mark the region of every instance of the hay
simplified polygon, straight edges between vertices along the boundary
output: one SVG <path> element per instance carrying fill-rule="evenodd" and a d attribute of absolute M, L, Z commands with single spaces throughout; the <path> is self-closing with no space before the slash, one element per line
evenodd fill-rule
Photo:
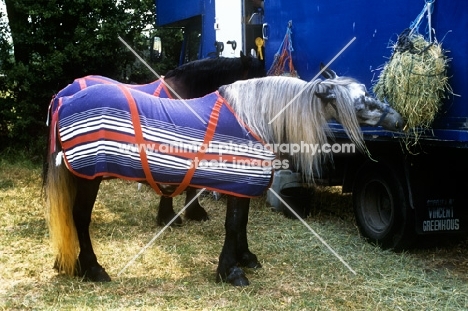
<path fill-rule="evenodd" d="M 409 30 L 405 30 L 399 37 L 390 60 L 384 67 L 374 88 L 375 95 L 381 100 L 387 100 L 393 108 L 401 114 L 407 123 L 405 127 L 406 133 L 406 147 L 416 144 L 422 133 L 430 127 L 440 108 L 447 91 L 451 92 L 446 71 L 448 60 L 445 56 L 440 44 L 436 42 L 428 43 L 421 34 L 409 34 Z"/>

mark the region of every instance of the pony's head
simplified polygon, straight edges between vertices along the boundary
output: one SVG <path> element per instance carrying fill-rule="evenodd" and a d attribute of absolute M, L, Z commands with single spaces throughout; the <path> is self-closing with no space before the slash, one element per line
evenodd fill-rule
<path fill-rule="evenodd" d="M 321 85 L 327 85 L 327 82 L 332 83 L 329 88 L 327 88 L 322 92 L 316 95 L 329 103 L 331 108 L 337 111 L 335 107 L 336 99 L 337 98 L 336 89 L 332 85 L 344 85 L 347 90 L 347 94 L 343 95 L 348 98 L 348 101 L 353 103 L 357 118 L 360 125 L 377 126 L 382 126 L 384 129 L 392 131 L 400 131 L 404 128 L 405 123 L 401 115 L 387 104 L 382 102 L 371 96 L 367 91 L 365 85 L 349 77 L 339 77 L 333 70 L 326 68 L 322 74 L 326 79 Z M 341 123 L 343 121 L 337 113 L 336 120 Z"/>
<path fill-rule="evenodd" d="M 240 55 L 240 59 L 245 71 L 245 79 L 249 79 L 253 78 L 262 77 L 266 76 L 266 72 L 263 64 L 258 58 L 254 57 L 250 56 L 252 55 L 245 56 L 241 50 Z"/>
<path fill-rule="evenodd" d="M 302 171 L 307 181 L 311 181 L 321 169 L 321 164 L 326 158 L 331 157 L 331 153 L 323 153 L 317 152 L 309 146 L 324 146 L 329 143 L 328 139 L 332 134 L 328 122 L 332 119 L 338 119 L 348 135 L 359 150 L 366 150 L 360 126 L 356 116 L 355 108 L 348 98 L 341 96 L 347 94 L 346 85 L 323 84 L 324 82 L 319 79 L 308 82 L 293 77 L 277 76 L 271 76 L 263 78 L 239 81 L 233 84 L 221 86 L 219 93 L 227 100 L 240 119 L 267 143 L 271 144 L 304 146 L 300 152 L 290 152 L 291 159 L 296 167 Z M 317 96 L 317 94 L 324 95 L 324 97 Z M 329 92 L 332 88 L 334 93 Z M 329 96 L 325 96 L 328 91 Z"/>

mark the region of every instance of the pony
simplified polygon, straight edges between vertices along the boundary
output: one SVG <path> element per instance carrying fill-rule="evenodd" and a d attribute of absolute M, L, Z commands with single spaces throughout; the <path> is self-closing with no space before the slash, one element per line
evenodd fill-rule
<path fill-rule="evenodd" d="M 132 89 L 137 90 L 160 97 L 185 99 L 202 97 L 214 91 L 222 85 L 229 84 L 235 81 L 245 79 L 249 79 L 257 77 L 264 77 L 266 74 L 263 64 L 256 58 L 250 56 L 245 56 L 241 50 L 239 58 L 228 58 L 222 57 L 201 59 L 187 63 L 167 72 L 165 76 L 150 83 L 144 84 L 125 84 L 103 76 L 95 75 L 91 75 L 76 79 L 70 84 L 58 92 L 53 98 L 51 104 L 51 111 L 55 110 L 61 97 L 72 95 L 83 89 L 96 84 L 118 84 Z M 192 200 L 196 195 L 196 189 L 189 187 L 186 190 L 186 203 L 192 202 L 187 208 L 184 216 L 188 219 L 199 221 L 204 221 L 209 219 L 208 214 L 200 204 L 198 200 Z M 176 215 L 173 208 L 173 197 L 161 196 L 156 219 L 158 225 L 164 225 L 170 222 Z M 182 219 L 178 217 L 171 223 L 174 225 L 182 225 Z"/>
<path fill-rule="evenodd" d="M 364 86 L 353 79 L 344 77 L 306 82 L 292 77 L 264 77 L 240 81 L 220 87 L 217 91 L 202 98 L 185 101 L 202 119 L 208 128 L 203 128 L 201 122 L 177 100 L 159 98 L 121 86 L 96 85 L 65 98 L 56 111 L 55 126 L 57 132 L 53 141 L 55 149 L 49 156 L 49 168 L 45 186 L 47 201 L 47 219 L 53 247 L 57 254 L 55 265 L 59 272 L 79 276 L 86 280 L 99 282 L 110 281 L 110 276 L 98 262 L 92 246 L 89 230 L 92 211 L 102 177 L 108 175 L 139 181 L 145 180 L 166 195 L 180 191 L 180 184 L 198 188 L 212 188 L 227 195 L 224 242 L 216 271 L 216 282 L 228 282 L 235 286 L 246 286 L 250 283 L 241 267 L 260 268 L 262 264 L 248 246 L 247 229 L 250 198 L 259 196 L 268 188 L 273 174 L 275 154 L 270 146 L 277 144 L 326 144 L 331 133 L 328 122 L 333 119 L 341 123 L 352 142 L 362 151 L 366 151 L 360 124 L 374 125 L 383 121 L 398 130 L 405 124 L 398 113 L 367 94 Z M 303 150 L 290 156 L 309 181 L 329 154 L 313 154 L 312 150 Z M 127 154 L 112 149 L 123 140 L 133 143 L 180 145 L 180 138 L 188 146 L 184 150 L 160 151 L 137 149 Z M 189 155 L 201 160 L 218 159 L 227 166 L 214 167 L 199 165 Z M 237 158 L 247 159 L 243 166 L 234 163 Z M 137 177 L 128 177 L 127 172 L 138 173 Z M 224 157 L 228 145 L 233 151 Z M 222 175 L 219 170 L 226 171 L 228 175 Z M 213 100 L 212 104 L 199 102 Z M 167 165 L 170 158 L 175 164 Z M 186 176 L 177 175 L 185 170 Z"/>

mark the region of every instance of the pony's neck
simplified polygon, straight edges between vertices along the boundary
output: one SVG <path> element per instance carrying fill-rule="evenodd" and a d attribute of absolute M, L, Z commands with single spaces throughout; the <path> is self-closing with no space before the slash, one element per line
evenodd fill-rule
<path fill-rule="evenodd" d="M 315 153 L 317 147 L 327 143 L 327 133 L 328 127 L 327 122 L 332 116 L 326 115 L 322 101 L 314 94 L 319 80 L 307 83 L 299 79 L 286 77 L 266 77 L 266 78 L 241 81 L 220 88 L 220 93 L 230 104 L 241 120 L 250 127 L 253 132 L 269 144 L 273 144 L 278 147 L 276 151 L 280 152 L 294 146 L 296 152 L 290 153 L 294 165 L 301 170 L 306 178 L 310 181 L 314 174 L 320 170 L 322 156 Z"/>

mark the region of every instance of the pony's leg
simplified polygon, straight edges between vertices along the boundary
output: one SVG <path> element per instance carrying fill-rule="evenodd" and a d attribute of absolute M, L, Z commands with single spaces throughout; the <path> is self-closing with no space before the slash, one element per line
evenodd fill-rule
<path fill-rule="evenodd" d="M 248 208 L 250 199 L 228 196 L 226 217 L 225 222 L 225 241 L 219 258 L 219 262 L 217 270 L 217 282 L 222 281 L 228 282 L 235 286 L 245 286 L 250 284 L 242 269 L 237 266 L 238 258 L 239 228 L 245 218 L 245 213 L 248 213 Z"/>
<path fill-rule="evenodd" d="M 200 204 L 198 200 L 199 199 L 196 199 L 188 206 L 185 212 L 185 216 L 189 219 L 199 221 L 205 221 L 209 220 L 208 214 Z M 195 188 L 189 187 L 186 190 L 186 197 L 185 204 L 189 203 L 196 195 L 197 193 Z"/>
<path fill-rule="evenodd" d="M 167 197 L 161 196 L 160 203 L 158 208 L 157 223 L 159 225 L 164 225 L 170 222 L 176 215 L 176 214 L 173 208 L 173 201 L 172 197 Z M 199 203 L 198 199 L 196 199 L 188 206 L 185 212 L 185 216 L 189 219 L 198 221 L 202 221 L 209 220 L 208 214 Z M 188 187 L 186 191 L 186 197 L 185 204 L 189 203 L 197 194 L 195 188 Z M 175 221 L 171 224 L 176 225 L 182 225 L 182 219 L 178 216 Z"/>
<path fill-rule="evenodd" d="M 171 197 L 162 196 L 160 199 L 159 207 L 158 208 L 158 212 L 156 220 L 158 225 L 163 226 L 170 222 L 176 215 L 176 214 L 173 209 L 173 198 Z M 181 225 L 183 220 L 179 217 L 177 217 L 172 224 L 173 225 Z"/>
<path fill-rule="evenodd" d="M 237 227 L 238 230 L 237 235 L 237 256 L 238 262 L 241 266 L 251 268 L 261 268 L 262 266 L 258 260 L 256 255 L 249 250 L 247 238 L 247 229 L 249 210 L 249 203 L 244 206 L 239 205 L 232 208 L 240 210 L 234 212 L 239 215 Z"/>
<path fill-rule="evenodd" d="M 80 251 L 78 258 L 76 270 L 78 276 L 82 277 L 86 280 L 98 282 L 103 282 L 111 280 L 109 276 L 98 262 L 93 249 L 89 233 L 89 227 L 91 220 L 91 214 L 97 195 L 100 183 L 103 178 L 97 178 L 93 180 L 88 180 L 80 178 L 77 178 L 77 191 L 73 209 L 73 216 L 78 236 Z"/>

